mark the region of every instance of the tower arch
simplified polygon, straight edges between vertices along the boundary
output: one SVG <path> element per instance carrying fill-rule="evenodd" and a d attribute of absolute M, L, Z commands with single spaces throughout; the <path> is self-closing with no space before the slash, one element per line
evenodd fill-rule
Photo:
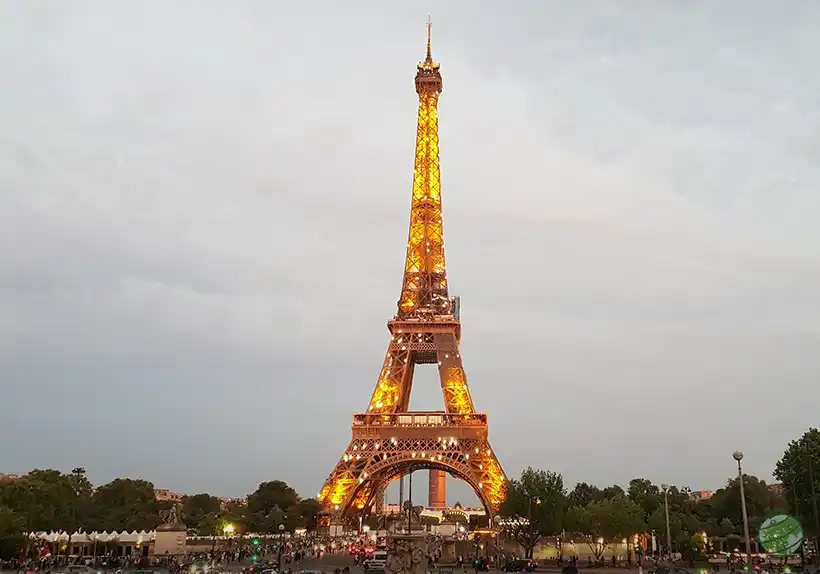
<path fill-rule="evenodd" d="M 354 487 L 346 504 L 340 507 L 339 514 L 345 517 L 352 517 L 368 513 L 372 507 L 380 489 L 384 488 L 391 482 L 412 472 L 424 470 L 440 470 L 469 485 L 483 506 L 487 516 L 492 517 L 497 510 L 492 506 L 491 502 L 484 489 L 483 483 L 479 481 L 468 465 L 456 459 L 447 459 L 435 460 L 413 457 L 411 453 L 402 453 L 401 455 L 383 460 L 369 468 L 368 477 Z"/>

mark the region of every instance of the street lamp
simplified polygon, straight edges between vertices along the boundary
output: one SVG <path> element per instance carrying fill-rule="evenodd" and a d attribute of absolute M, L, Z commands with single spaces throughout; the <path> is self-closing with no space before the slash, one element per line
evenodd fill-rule
<path fill-rule="evenodd" d="M 501 571 L 500 541 L 500 531 L 501 519 L 500 515 L 496 514 L 493 518 L 493 521 L 495 525 L 496 545 L 496 565 L 499 572 Z"/>
<path fill-rule="evenodd" d="M 751 545 L 745 496 L 743 474 L 741 464 L 744 454 L 740 451 L 735 451 L 732 456 L 737 461 L 738 471 L 738 477 L 740 488 L 740 493 L 742 514 L 747 558 L 747 564 L 750 572 L 752 568 Z"/>
<path fill-rule="evenodd" d="M 532 503 L 535 499 L 536 505 L 540 505 L 541 503 L 540 497 L 536 496 L 530 496 L 528 504 L 528 515 L 529 537 L 529 542 L 531 543 L 534 537 L 533 535 L 532 514 Z M 534 548 L 530 548 L 528 553 L 531 553 Z M 532 555 L 528 556 L 525 557 L 532 559 Z"/>
<path fill-rule="evenodd" d="M 226 538 L 227 537 L 232 535 L 234 531 L 234 527 L 233 524 L 228 524 L 224 525 L 223 530 L 223 534 Z"/>
<path fill-rule="evenodd" d="M 278 526 L 279 536 L 279 543 L 277 565 L 277 572 L 281 572 L 281 564 L 283 545 L 283 538 L 285 527 L 282 523 Z"/>
<path fill-rule="evenodd" d="M 664 493 L 665 516 L 666 526 L 667 547 L 668 553 L 668 558 L 671 563 L 672 559 L 672 551 L 671 534 L 669 513 L 668 496 L 670 485 L 662 484 L 661 486 Z"/>

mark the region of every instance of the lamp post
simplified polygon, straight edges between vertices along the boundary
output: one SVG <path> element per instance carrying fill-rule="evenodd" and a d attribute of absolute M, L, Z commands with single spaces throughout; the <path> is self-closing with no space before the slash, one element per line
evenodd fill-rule
<path fill-rule="evenodd" d="M 278 526 L 279 536 L 279 543 L 277 565 L 277 572 L 281 572 L 281 564 L 283 545 L 283 537 L 285 529 L 284 523 Z"/>
<path fill-rule="evenodd" d="M 536 496 L 530 496 L 528 503 L 528 515 L 529 537 L 529 542 L 532 543 L 534 536 L 533 536 L 532 513 L 532 503 L 535 499 L 536 505 L 540 505 L 541 503 L 540 497 Z M 526 558 L 533 559 L 531 554 L 534 549 L 534 545 L 530 547 L 528 552 L 529 556 L 526 556 Z"/>
<path fill-rule="evenodd" d="M 672 551 L 671 534 L 669 513 L 668 496 L 669 490 L 671 486 L 666 484 L 662 484 L 661 486 L 664 493 L 665 518 L 666 524 L 666 531 L 667 545 L 668 559 L 671 563 L 672 559 Z"/>
<path fill-rule="evenodd" d="M 496 545 L 496 565 L 499 572 L 501 571 L 501 566 L 500 543 L 500 531 L 501 517 L 497 514 L 493 517 L 493 521 L 495 525 Z"/>
<path fill-rule="evenodd" d="M 742 514 L 744 531 L 745 542 L 747 558 L 747 566 L 751 572 L 752 569 L 751 544 L 745 496 L 744 483 L 741 462 L 744 456 L 741 451 L 735 451 L 732 456 L 737 462 Z"/>

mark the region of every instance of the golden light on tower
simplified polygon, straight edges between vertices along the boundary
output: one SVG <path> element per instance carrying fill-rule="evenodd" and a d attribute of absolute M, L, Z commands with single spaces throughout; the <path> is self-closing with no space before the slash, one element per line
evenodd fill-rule
<path fill-rule="evenodd" d="M 467 482 L 492 514 L 503 502 L 506 477 L 488 442 L 487 415 L 475 411 L 460 353 L 461 325 L 449 294 L 444 247 L 438 124 L 438 104 L 442 83 L 439 64 L 432 59 L 431 26 L 428 22 L 426 58 L 417 65 L 415 86 L 418 97 L 417 127 L 409 228 L 402 286 L 396 314 L 387 324 L 391 336 L 381 371 L 365 413 L 353 415 L 352 439 L 318 496 L 326 512 L 337 515 L 370 509 L 389 482 L 413 470 L 422 468 L 447 472 Z M 445 412 L 410 412 L 409 404 L 415 366 L 419 364 L 434 364 L 438 367 L 445 407 Z M 444 499 L 444 481 L 435 484 L 437 498 Z M 440 477 L 436 471 L 431 476 Z"/>

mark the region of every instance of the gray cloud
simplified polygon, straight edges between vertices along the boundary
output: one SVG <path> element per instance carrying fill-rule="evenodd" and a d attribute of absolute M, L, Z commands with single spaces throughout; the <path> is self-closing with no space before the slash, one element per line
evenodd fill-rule
<path fill-rule="evenodd" d="M 366 407 L 387 341 L 384 319 L 395 311 L 406 234 L 415 119 L 414 64 L 423 55 L 424 17 L 414 3 L 303 3 L 134 2 L 129 4 L 30 2 L 6 5 L 0 27 L 0 231 L 0 432 L 19 438 L 0 447 L 5 472 L 83 464 L 97 481 L 124 474 L 146 476 L 165 488 L 241 495 L 266 478 L 283 477 L 307 495 L 318 489 L 346 442 L 351 413 Z M 767 477 L 786 443 L 814 421 L 819 402 L 820 340 L 817 133 L 820 78 L 811 57 L 819 49 L 812 30 L 820 11 L 812 2 L 745 2 L 642 2 L 601 7 L 552 2 L 435 4 L 434 55 L 442 62 L 441 138 L 450 284 L 464 300 L 464 356 L 475 401 L 490 414 L 492 439 L 510 475 L 529 465 L 559 469 L 569 481 L 623 482 L 636 475 L 708 489 L 732 473 L 731 451 L 747 451 L 748 470 Z M 434 373 L 421 371 L 414 407 L 439 407 Z"/>

